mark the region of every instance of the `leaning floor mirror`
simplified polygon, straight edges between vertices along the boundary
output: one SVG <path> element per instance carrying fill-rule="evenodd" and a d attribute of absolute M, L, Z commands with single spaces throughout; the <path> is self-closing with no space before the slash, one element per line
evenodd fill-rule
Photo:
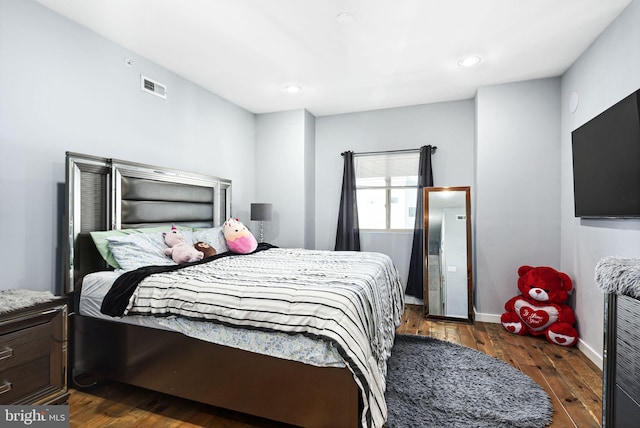
<path fill-rule="evenodd" d="M 424 229 L 425 233 L 424 294 L 424 313 L 426 318 L 473 322 L 472 280 L 470 187 L 426 187 L 424 191 Z"/>

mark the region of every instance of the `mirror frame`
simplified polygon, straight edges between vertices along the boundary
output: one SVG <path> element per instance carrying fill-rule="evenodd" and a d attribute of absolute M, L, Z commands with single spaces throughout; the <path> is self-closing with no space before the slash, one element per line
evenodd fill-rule
<path fill-rule="evenodd" d="M 471 214 L 470 186 L 459 186 L 457 187 L 424 187 L 424 226 L 423 249 L 424 260 L 423 267 L 423 298 L 424 302 L 423 309 L 424 318 L 437 320 L 441 320 L 474 323 L 473 297 L 472 247 Z M 467 268 L 467 299 L 468 303 L 467 318 L 442 315 L 429 314 L 429 283 L 428 264 L 429 200 L 429 194 L 444 191 L 460 191 L 465 192 L 466 218 L 466 238 Z"/>

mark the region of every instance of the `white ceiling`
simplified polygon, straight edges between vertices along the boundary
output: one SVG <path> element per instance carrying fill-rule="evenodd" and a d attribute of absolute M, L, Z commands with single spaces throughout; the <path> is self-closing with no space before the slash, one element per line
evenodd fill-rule
<path fill-rule="evenodd" d="M 305 108 L 316 116 L 471 98 L 480 86 L 561 75 L 632 0 L 255 0 L 36 0 L 42 4 L 103 35 L 107 38 L 254 113 L 260 113 Z M 476 67 L 460 68 L 457 62 L 466 55 L 479 55 L 483 60 Z M 282 87 L 289 83 L 301 85 L 302 91 L 295 94 L 283 92 Z M 355 20 L 341 24 L 335 17 L 342 12 L 350 12 Z"/>

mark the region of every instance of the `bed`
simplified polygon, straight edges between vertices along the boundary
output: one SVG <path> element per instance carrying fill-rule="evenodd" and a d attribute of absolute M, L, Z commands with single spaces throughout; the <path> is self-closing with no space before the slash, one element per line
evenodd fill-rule
<path fill-rule="evenodd" d="M 72 371 L 73 378 L 88 374 L 286 423 L 306 427 L 381 427 L 386 417 L 384 398 L 386 364 L 403 308 L 403 291 L 389 257 L 374 253 L 334 252 L 278 248 L 262 243 L 254 253 L 239 256 L 219 247 L 222 221 L 231 216 L 231 180 L 129 162 L 74 153 L 66 153 L 67 236 L 65 256 L 66 290 L 74 297 Z M 131 243 L 157 245 L 159 230 L 176 225 L 190 240 L 213 240 L 219 254 L 202 261 L 177 266 L 140 255 L 140 247 L 130 248 Z"/>

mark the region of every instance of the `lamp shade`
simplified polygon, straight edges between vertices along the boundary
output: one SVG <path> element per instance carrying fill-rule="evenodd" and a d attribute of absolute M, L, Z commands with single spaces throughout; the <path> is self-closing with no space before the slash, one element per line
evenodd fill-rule
<path fill-rule="evenodd" d="M 250 216 L 252 221 L 268 221 L 272 220 L 272 204 L 268 203 L 251 203 L 251 212 Z"/>

